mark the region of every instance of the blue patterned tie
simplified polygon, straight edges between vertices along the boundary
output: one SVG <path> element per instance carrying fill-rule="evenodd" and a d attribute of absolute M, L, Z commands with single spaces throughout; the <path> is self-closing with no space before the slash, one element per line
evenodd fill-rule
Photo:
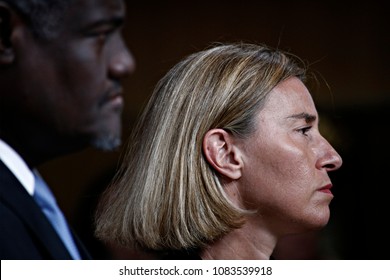
<path fill-rule="evenodd" d="M 69 228 L 65 218 L 62 212 L 59 208 L 57 204 L 54 196 L 51 191 L 47 185 L 43 180 L 40 175 L 34 172 L 35 182 L 35 187 L 34 198 L 60 237 L 67 248 L 69 252 L 73 259 L 81 259 L 80 255 L 76 246 Z"/>

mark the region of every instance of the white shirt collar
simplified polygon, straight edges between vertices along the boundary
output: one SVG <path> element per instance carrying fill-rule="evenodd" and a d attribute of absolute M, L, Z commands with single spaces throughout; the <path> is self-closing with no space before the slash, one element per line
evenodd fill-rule
<path fill-rule="evenodd" d="M 34 176 L 32 172 L 29 168 L 26 163 L 17 152 L 1 139 L 0 140 L 0 159 L 10 170 L 24 187 L 30 195 L 33 195 L 35 182 Z"/>

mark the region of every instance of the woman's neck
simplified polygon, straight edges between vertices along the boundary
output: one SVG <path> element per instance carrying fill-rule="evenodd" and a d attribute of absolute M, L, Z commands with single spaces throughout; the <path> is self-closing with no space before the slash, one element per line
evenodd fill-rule
<path fill-rule="evenodd" d="M 213 259 L 226 260 L 231 259 L 262 260 L 270 259 L 272 253 L 277 243 L 277 238 L 268 231 L 257 228 L 253 228 L 250 223 L 246 223 L 243 227 L 236 229 L 224 236 L 214 242 L 201 251 L 200 257 L 203 259 Z"/>

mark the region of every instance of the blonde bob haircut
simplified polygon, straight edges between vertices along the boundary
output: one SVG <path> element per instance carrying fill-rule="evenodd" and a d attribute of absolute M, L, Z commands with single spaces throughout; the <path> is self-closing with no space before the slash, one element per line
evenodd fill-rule
<path fill-rule="evenodd" d="M 220 176 L 208 163 L 202 151 L 202 142 L 205 134 L 212 128 L 222 128 L 236 137 L 246 137 L 254 131 L 254 116 L 263 106 L 270 91 L 283 80 L 293 77 L 304 78 L 305 70 L 301 61 L 292 55 L 265 46 L 243 43 L 235 44 L 219 44 L 189 56 L 173 67 L 158 83 L 129 140 L 127 151 L 122 160 L 120 169 L 112 183 L 103 195 L 99 205 L 96 217 L 96 235 L 103 240 L 114 241 L 128 246 L 137 245 L 150 250 L 185 250 L 201 248 L 221 236 L 242 225 L 250 209 L 241 209 L 230 201 L 220 181 Z"/>

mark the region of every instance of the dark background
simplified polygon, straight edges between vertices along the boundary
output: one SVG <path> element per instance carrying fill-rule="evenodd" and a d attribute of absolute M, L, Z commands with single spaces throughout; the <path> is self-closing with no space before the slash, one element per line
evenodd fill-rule
<path fill-rule="evenodd" d="M 123 32 L 129 47 L 136 59 L 137 71 L 124 83 L 126 108 L 123 117 L 125 142 L 134 122 L 157 82 L 167 70 L 185 56 L 205 48 L 214 42 L 237 42 L 262 43 L 294 53 L 308 62 L 320 81 L 320 86 L 312 92 L 321 118 L 320 129 L 342 156 L 344 163 L 340 170 L 332 174 L 335 198 L 331 204 L 331 221 L 323 231 L 287 238 L 281 242 L 275 253 L 276 258 L 287 259 L 390 259 L 390 246 L 389 217 L 390 213 L 389 152 L 390 69 L 389 14 L 384 1 L 256 1 L 180 1 L 176 0 L 157 4 L 138 3 L 128 5 L 128 18 Z M 122 151 L 106 153 L 90 149 L 43 165 L 41 171 L 54 190 L 64 211 L 96 258 L 151 258 L 149 255 L 103 245 L 92 238 L 91 218 L 97 198 L 112 177 Z"/>

